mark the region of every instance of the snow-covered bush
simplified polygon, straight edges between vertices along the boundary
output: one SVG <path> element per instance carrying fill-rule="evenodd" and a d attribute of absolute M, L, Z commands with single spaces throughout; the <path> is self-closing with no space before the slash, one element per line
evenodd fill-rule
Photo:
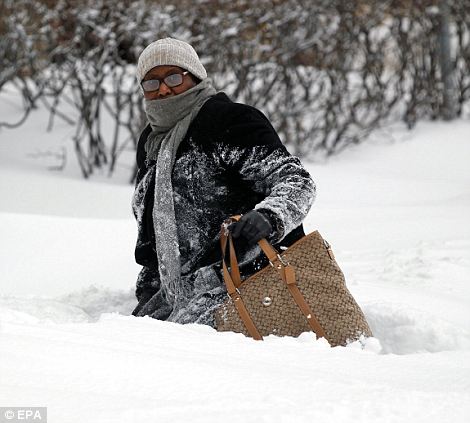
<path fill-rule="evenodd" d="M 145 0 L 112 2 L 108 0 L 87 0 L 79 2 L 60 0 L 50 7 L 45 7 L 40 0 L 11 0 L 6 6 L 5 35 L 2 39 L 2 59 L 7 65 L 0 76 L 0 89 L 5 83 L 10 82 L 21 88 L 27 101 L 32 98 L 25 106 L 25 119 L 38 97 L 50 111 L 49 130 L 53 126 L 56 116 L 74 125 L 76 129 L 73 140 L 78 160 L 84 177 L 90 176 L 96 168 L 106 168 L 112 173 L 120 153 L 127 148 L 134 148 L 140 131 L 145 123 L 140 92 L 134 78 L 134 63 L 143 46 L 164 34 L 173 30 L 171 16 L 164 10 L 172 7 L 149 6 Z M 67 115 L 63 111 L 63 104 L 73 105 L 73 115 Z M 12 126 L 6 122 L 0 122 L 0 126 Z"/>
<path fill-rule="evenodd" d="M 192 35 L 191 40 L 198 50 L 208 55 L 207 64 L 213 74 L 219 75 L 220 83 L 236 98 L 259 107 L 269 115 L 284 141 L 293 146 L 296 153 L 302 155 L 313 152 L 336 153 L 349 144 L 359 142 L 387 118 L 404 120 L 410 128 L 420 119 L 435 119 L 444 115 L 444 106 L 439 44 L 442 30 L 439 0 L 406 1 L 360 0 L 260 0 L 256 2 L 216 0 L 209 3 L 203 0 L 196 2 L 187 0 L 182 10 L 187 10 L 184 21 L 189 23 Z M 451 58 L 456 82 L 454 102 L 461 102 L 455 113 L 462 115 L 462 105 L 470 99 L 470 3 L 460 0 L 449 0 L 452 38 L 459 41 L 452 45 Z"/>
<path fill-rule="evenodd" d="M 36 0 L 4 0 L 0 5 L 0 52 L 0 93 L 6 83 L 11 83 L 21 95 L 23 102 L 23 112 L 15 122 L 2 122 L 0 116 L 0 127 L 14 128 L 22 124 L 43 96 L 43 85 L 34 80 L 44 66 L 40 52 L 41 34 L 38 30 L 38 21 L 48 9 Z"/>
<path fill-rule="evenodd" d="M 172 29 L 172 19 L 162 6 L 149 7 L 145 0 L 113 2 L 106 0 L 89 0 L 82 2 L 80 6 L 71 7 L 68 1 L 61 0 L 45 17 L 42 24 L 42 29 L 48 41 L 45 53 L 51 64 L 45 69 L 49 82 L 50 93 L 55 99 L 52 111 L 56 111 L 61 101 L 66 99 L 73 104 L 77 113 L 76 133 L 73 138 L 78 159 L 84 176 L 89 176 L 95 168 L 106 166 L 111 174 L 121 151 L 130 146 L 134 147 L 144 123 L 144 115 L 142 107 L 141 96 L 134 77 L 134 64 L 141 48 L 162 34 Z M 113 130 L 109 131 L 111 125 L 107 124 L 111 118 Z"/>
<path fill-rule="evenodd" d="M 359 143 L 371 131 L 386 120 L 404 120 L 411 128 L 419 119 L 437 119 L 446 115 L 445 89 L 442 76 L 442 4 L 450 6 L 448 24 L 452 41 L 449 67 L 453 72 L 455 115 L 463 115 L 470 102 L 470 4 L 464 0 L 386 0 L 178 0 L 155 1 L 145 0 L 14 0 L 6 0 L 1 11 L 0 28 L 2 32 L 0 56 L 4 65 L 0 71 L 0 91 L 5 82 L 13 82 L 21 91 L 25 100 L 25 116 L 40 98 L 51 111 L 50 128 L 56 116 L 75 124 L 76 130 L 73 140 L 83 175 L 88 177 L 95 168 L 106 167 L 111 174 L 121 151 L 134 147 L 145 120 L 140 93 L 133 75 L 138 55 L 145 46 L 157 38 L 168 36 L 184 39 L 194 45 L 217 88 L 225 90 L 232 98 L 258 107 L 268 115 L 283 140 L 299 155 L 336 153 L 351 143 Z M 72 116 L 64 115 L 61 106 L 64 102 L 72 104 L 76 113 Z"/>

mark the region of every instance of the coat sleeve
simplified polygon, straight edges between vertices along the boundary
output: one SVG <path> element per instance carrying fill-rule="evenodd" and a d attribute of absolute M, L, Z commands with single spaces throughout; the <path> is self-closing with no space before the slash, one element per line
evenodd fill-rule
<path fill-rule="evenodd" d="M 145 230 L 151 222 L 151 212 L 147 209 L 145 198 L 149 191 L 153 196 L 153 180 L 151 174 L 147 174 L 148 170 L 145 161 L 145 152 L 144 147 L 147 137 L 150 132 L 150 126 L 147 126 L 141 134 L 137 146 L 136 156 L 137 174 L 132 202 L 132 209 L 137 222 L 138 230 L 138 238 L 136 243 L 135 252 L 136 262 L 143 266 L 137 278 L 135 294 L 139 303 L 136 309 L 133 313 L 134 314 L 157 292 L 160 287 L 160 283 L 157 263 L 155 259 L 150 262 L 148 255 L 149 250 L 151 250 L 150 242 L 151 238 Z"/>
<path fill-rule="evenodd" d="M 268 217 L 273 226 L 273 233 L 267 238 L 274 243 L 280 242 L 287 234 L 300 225 L 307 215 L 316 196 L 316 186 L 311 176 L 303 166 L 298 158 L 290 154 L 281 142 L 276 132 L 265 116 L 258 110 L 248 106 L 238 104 L 232 120 L 228 122 L 222 137 L 224 149 L 223 158 L 225 164 L 250 186 L 252 190 L 260 194 L 264 198 L 253 208 L 263 213 Z"/>

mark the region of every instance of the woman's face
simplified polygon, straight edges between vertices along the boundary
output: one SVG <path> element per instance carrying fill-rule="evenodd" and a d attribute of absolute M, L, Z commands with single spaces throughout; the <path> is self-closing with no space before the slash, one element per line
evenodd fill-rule
<path fill-rule="evenodd" d="M 182 84 L 170 88 L 164 81 L 164 78 L 174 74 L 182 74 L 187 71 L 177 66 L 167 65 L 160 65 L 162 66 L 157 66 L 148 71 L 143 80 L 143 81 L 154 80 L 159 80 L 160 84 L 158 89 L 154 91 L 144 91 L 144 95 L 145 99 L 150 100 L 161 99 L 180 94 L 193 87 L 197 84 L 190 73 L 185 73 L 182 77 Z"/>

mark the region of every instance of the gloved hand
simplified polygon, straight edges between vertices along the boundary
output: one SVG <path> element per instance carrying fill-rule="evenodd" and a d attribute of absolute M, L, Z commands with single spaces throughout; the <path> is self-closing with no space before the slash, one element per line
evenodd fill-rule
<path fill-rule="evenodd" d="M 253 245 L 261 239 L 267 237 L 271 232 L 273 228 L 267 217 L 266 217 L 261 213 L 255 210 L 252 210 L 242 216 L 240 220 L 230 225 L 228 229 L 231 231 L 232 235 L 235 239 L 240 238 L 245 241 L 248 246 Z"/>

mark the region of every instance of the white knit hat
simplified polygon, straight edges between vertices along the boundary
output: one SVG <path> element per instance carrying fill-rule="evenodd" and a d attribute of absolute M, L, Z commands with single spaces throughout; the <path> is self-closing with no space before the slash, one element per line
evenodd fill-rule
<path fill-rule="evenodd" d="M 160 65 L 171 65 L 178 66 L 188 71 L 201 80 L 205 79 L 207 75 L 206 71 L 193 47 L 186 42 L 171 38 L 164 38 L 153 42 L 147 46 L 139 56 L 136 72 L 136 76 L 139 83 L 142 81 L 148 71 L 153 68 Z"/>

